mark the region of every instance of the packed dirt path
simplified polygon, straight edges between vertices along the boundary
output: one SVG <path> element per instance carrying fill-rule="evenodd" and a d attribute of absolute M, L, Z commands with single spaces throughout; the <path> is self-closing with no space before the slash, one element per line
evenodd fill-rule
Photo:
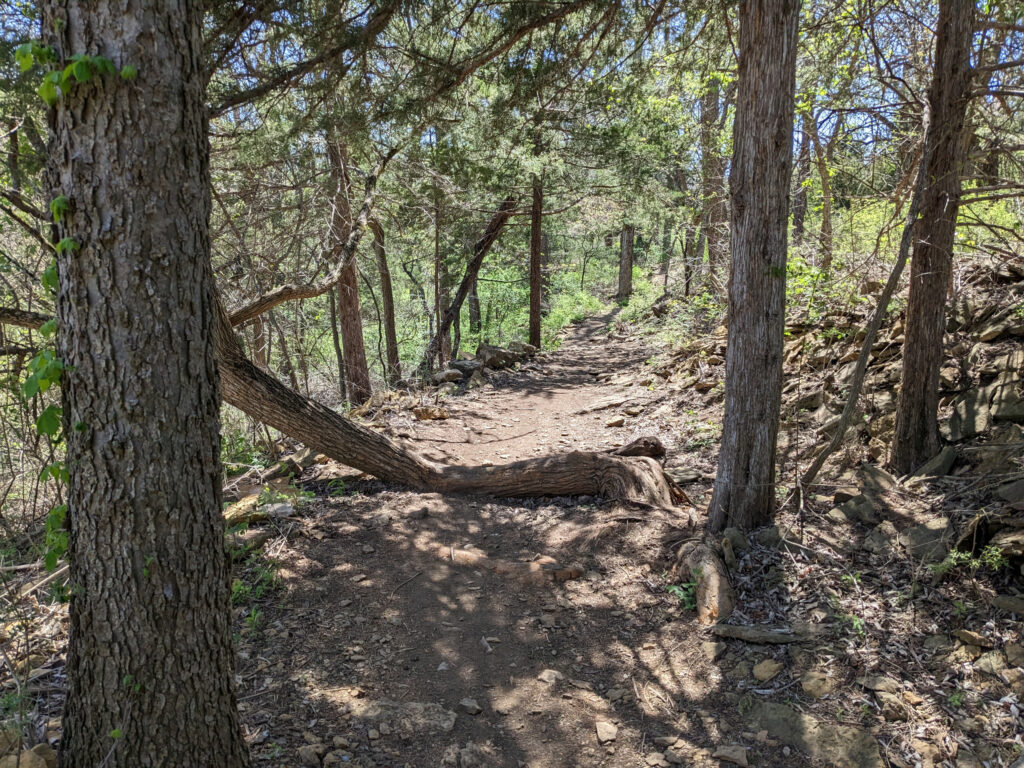
<path fill-rule="evenodd" d="M 364 480 L 342 484 L 308 483 L 318 494 L 279 526 L 284 534 L 267 548 L 280 567 L 280 586 L 254 606 L 238 607 L 241 715 L 257 762 L 273 765 L 446 766 L 566 767 L 667 765 L 666 757 L 692 765 L 718 765 L 711 752 L 740 732 L 734 695 L 725 691 L 706 632 L 667 590 L 663 574 L 673 543 L 691 535 L 685 509 L 679 515 L 604 503 L 599 499 L 492 500 L 418 494 Z M 589 320 L 571 329 L 560 349 L 539 356 L 520 371 L 494 374 L 486 387 L 445 400 L 452 418 L 438 422 L 397 421 L 391 427 L 421 448 L 466 463 L 503 462 L 556 451 L 609 448 L 643 434 L 657 434 L 671 447 L 674 434 L 649 415 L 657 399 L 644 368 L 650 352 L 634 340 L 608 335 L 609 316 Z M 443 553 L 468 546 L 505 560 L 528 561 L 544 555 L 582 570 L 583 578 L 562 582 L 537 582 L 451 561 Z M 783 754 L 764 744 L 762 765 L 786 765 Z"/>

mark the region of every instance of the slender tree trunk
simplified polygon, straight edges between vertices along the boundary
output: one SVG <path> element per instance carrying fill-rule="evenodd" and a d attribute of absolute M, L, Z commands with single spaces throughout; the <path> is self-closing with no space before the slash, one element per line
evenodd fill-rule
<path fill-rule="evenodd" d="M 530 290 L 529 321 L 529 343 L 540 348 L 541 342 L 542 245 L 543 183 L 541 175 L 534 174 L 532 180 L 532 196 L 530 242 L 529 274 Z"/>
<path fill-rule="evenodd" d="M 337 285 L 340 332 L 344 354 L 346 388 L 350 402 L 356 404 L 364 402 L 372 393 L 363 335 L 357 261 L 354 253 L 341 272 Z M 350 185 L 348 166 L 347 148 L 342 142 L 328 135 L 328 156 L 330 161 L 332 182 L 335 186 L 331 216 L 330 233 L 333 263 L 344 261 L 343 251 L 351 230 Z"/>
<path fill-rule="evenodd" d="M 265 369 L 268 367 L 269 359 L 268 337 L 266 331 L 266 324 L 263 317 L 259 317 L 253 323 L 253 343 L 254 361 L 258 367 Z"/>
<path fill-rule="evenodd" d="M 937 417 L 939 368 L 942 360 L 947 289 L 951 274 L 954 237 L 961 191 L 961 173 L 964 161 L 964 145 L 961 139 L 971 87 L 970 51 L 974 24 L 974 4 L 957 0 L 940 0 L 937 28 L 934 75 L 929 92 L 930 122 L 926 136 L 927 172 L 912 258 L 903 365 L 894 439 L 890 459 L 891 465 L 901 473 L 910 472 L 939 451 L 939 437 Z"/>
<path fill-rule="evenodd" d="M 274 312 L 268 312 L 268 318 L 272 327 L 275 331 L 278 337 L 278 342 L 281 348 L 282 366 L 292 388 L 297 391 L 299 390 L 298 380 L 296 375 L 294 366 L 285 334 Z"/>
<path fill-rule="evenodd" d="M 41 5 L 44 35 L 61 57 L 88 52 L 108 56 L 116 66 L 137 65 L 137 80 L 104 75 L 70 87 L 51 112 L 50 194 L 67 196 L 70 208 L 57 227 L 59 238 L 73 238 L 78 247 L 58 254 L 58 351 L 66 365 L 63 386 L 67 442 L 69 550 L 71 590 L 67 690 L 59 764 L 64 768 L 213 765 L 237 768 L 250 764 L 235 708 L 228 563 L 224 548 L 219 446 L 218 377 L 213 344 L 215 305 L 209 238 L 210 186 L 202 52 L 203 5 L 190 2 L 162 5 L 130 0 L 115 5 L 48 0 Z"/>
<path fill-rule="evenodd" d="M 336 305 L 336 296 L 337 288 L 328 290 L 330 320 L 331 326 L 333 347 L 335 352 L 338 369 L 338 386 L 340 395 L 343 400 L 347 400 L 344 356 L 341 344 L 339 330 Z"/>
<path fill-rule="evenodd" d="M 453 300 L 439 320 L 438 330 L 427 345 L 420 367 L 421 372 L 429 371 L 433 361 L 436 357 L 441 344 L 458 315 L 468 293 L 470 285 L 476 281 L 482 263 L 505 226 L 518 201 L 518 197 L 511 195 L 503 201 L 489 223 L 482 236 L 474 245 L 473 256 L 468 265 L 464 276 Z"/>
<path fill-rule="evenodd" d="M 774 511 L 775 459 L 781 393 L 789 195 L 792 165 L 796 46 L 800 1 L 796 0 L 746 0 L 740 4 L 740 47 L 738 89 L 733 138 L 731 229 L 732 274 L 729 283 L 729 310 L 725 413 L 717 474 L 707 524 L 712 532 L 732 525 L 747 530 L 769 521 Z"/>
<path fill-rule="evenodd" d="M 401 372 L 398 348 L 392 280 L 386 253 L 383 229 L 377 221 L 373 221 L 370 225 L 374 236 L 373 245 L 381 286 L 386 353 L 386 361 L 385 380 L 392 385 L 401 379 Z"/>
<path fill-rule="evenodd" d="M 713 278 L 719 265 L 724 263 L 728 254 L 727 210 L 724 192 L 725 162 L 718 145 L 718 128 L 721 117 L 720 90 L 718 80 L 712 80 L 700 102 L 700 131 L 703 208 L 702 233 L 707 243 L 708 275 Z"/>
<path fill-rule="evenodd" d="M 793 200 L 793 240 L 796 245 L 801 244 L 803 240 L 808 201 L 806 183 L 810 176 L 810 134 L 807 123 L 810 118 L 805 114 L 802 118 L 801 141 L 797 163 L 796 188 Z"/>
<path fill-rule="evenodd" d="M 634 249 L 635 228 L 632 224 L 624 226 L 620 233 L 620 245 L 617 299 L 621 301 L 628 300 L 632 293 L 632 276 Z"/>
<path fill-rule="evenodd" d="M 469 329 L 472 334 L 479 335 L 481 331 L 481 316 L 480 301 L 478 293 L 478 280 L 474 279 L 471 283 L 468 291 L 467 300 L 469 319 Z"/>

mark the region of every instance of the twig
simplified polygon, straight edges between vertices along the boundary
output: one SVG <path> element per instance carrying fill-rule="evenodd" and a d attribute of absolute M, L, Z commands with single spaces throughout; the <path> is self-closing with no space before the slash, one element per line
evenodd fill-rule
<path fill-rule="evenodd" d="M 423 573 L 422 571 L 415 572 L 415 574 L 399 584 L 393 589 L 389 595 L 388 599 L 390 600 L 400 588 L 411 582 Z"/>

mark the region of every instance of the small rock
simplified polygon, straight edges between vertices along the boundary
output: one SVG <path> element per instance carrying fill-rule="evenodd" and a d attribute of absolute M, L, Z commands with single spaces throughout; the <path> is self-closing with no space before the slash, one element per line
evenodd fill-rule
<path fill-rule="evenodd" d="M 606 422 L 605 426 L 611 428 L 620 427 L 624 425 L 625 421 L 624 417 L 620 416 L 612 419 Z"/>
<path fill-rule="evenodd" d="M 467 714 L 474 716 L 479 714 L 483 711 L 474 698 L 466 697 L 459 702 L 459 708 Z"/>
<path fill-rule="evenodd" d="M 564 674 L 554 669 L 544 669 L 537 677 L 538 680 L 549 684 L 553 684 L 564 680 Z"/>
<path fill-rule="evenodd" d="M 448 368 L 434 374 L 433 381 L 437 384 L 441 384 L 447 382 L 454 382 L 461 381 L 464 377 L 464 373 L 453 368 Z"/>
<path fill-rule="evenodd" d="M 379 740 L 381 735 L 379 731 L 375 728 L 371 728 L 368 732 L 368 736 L 369 740 L 374 741 Z"/>
<path fill-rule="evenodd" d="M 653 738 L 653 742 L 658 746 L 664 748 L 674 746 L 679 739 L 679 736 L 661 736 Z"/>
<path fill-rule="evenodd" d="M 645 759 L 645 764 L 654 768 L 664 768 L 669 765 L 663 753 L 659 752 L 652 752 L 647 755 Z"/>
<path fill-rule="evenodd" d="M 806 694 L 814 698 L 821 698 L 829 694 L 834 690 L 836 683 L 834 679 L 829 677 L 824 671 L 817 669 L 813 669 L 804 674 L 801 679 L 801 687 Z"/>
<path fill-rule="evenodd" d="M 901 690 L 899 683 L 891 677 L 880 675 L 866 675 L 857 679 L 856 682 L 869 690 L 884 692 L 895 694 Z"/>
<path fill-rule="evenodd" d="M 887 554 L 893 550 L 898 540 L 898 534 L 893 523 L 887 520 L 877 526 L 865 537 L 862 548 L 872 554 L 881 555 Z"/>
<path fill-rule="evenodd" d="M 315 768 L 319 768 L 321 761 L 321 756 L 327 751 L 322 744 L 307 744 L 298 748 L 297 753 L 300 763 L 305 766 L 311 766 Z"/>
<path fill-rule="evenodd" d="M 760 662 L 753 667 L 753 674 L 756 680 L 760 682 L 767 682 L 777 676 L 784 666 L 782 663 L 774 659 L 768 658 Z"/>
<path fill-rule="evenodd" d="M 993 650 L 981 655 L 975 663 L 975 668 L 984 673 L 998 677 L 1002 671 L 1007 668 L 1007 664 L 1002 652 L 998 650 Z"/>
<path fill-rule="evenodd" d="M 711 757 L 717 759 L 737 765 L 745 767 L 749 765 L 747 758 L 747 748 L 737 745 L 723 746 L 718 747 Z"/>
<path fill-rule="evenodd" d="M 878 699 L 883 717 L 889 721 L 902 721 L 906 720 L 908 715 L 906 706 L 901 698 L 892 693 L 882 692 L 876 692 L 876 698 Z"/>
<path fill-rule="evenodd" d="M 960 640 L 965 644 L 986 648 L 991 648 L 995 647 L 995 643 L 979 633 L 970 630 L 960 629 L 953 633 L 955 637 Z"/>
<path fill-rule="evenodd" d="M 603 745 L 608 744 L 616 740 L 618 729 L 613 723 L 603 720 L 597 720 L 595 726 L 598 742 Z"/>
<path fill-rule="evenodd" d="M 56 752 L 48 743 L 39 743 L 32 748 L 31 752 L 44 760 L 47 768 L 57 768 L 58 762 L 58 757 Z"/>
<path fill-rule="evenodd" d="M 685 765 L 684 757 L 678 752 L 671 748 L 665 750 L 664 754 L 666 762 L 672 765 Z"/>
<path fill-rule="evenodd" d="M 997 595 L 992 600 L 992 604 L 994 608 L 1016 614 L 1019 616 L 1024 616 L 1024 598 L 1008 595 Z"/>
<path fill-rule="evenodd" d="M 902 533 L 899 538 L 900 542 L 911 556 L 926 562 L 939 562 L 946 556 L 950 526 L 949 518 L 939 517 L 921 525 L 913 526 Z"/>
<path fill-rule="evenodd" d="M 1009 664 L 1014 667 L 1024 667 L 1024 645 L 1020 644 L 1010 643 L 1005 646 L 1006 657 Z"/>
<path fill-rule="evenodd" d="M 726 643 L 722 642 L 706 641 L 701 643 L 701 650 L 709 661 L 716 661 L 725 653 L 728 647 Z"/>

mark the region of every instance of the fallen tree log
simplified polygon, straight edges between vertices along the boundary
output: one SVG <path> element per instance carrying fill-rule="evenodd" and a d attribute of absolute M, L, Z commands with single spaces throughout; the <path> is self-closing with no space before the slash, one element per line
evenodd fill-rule
<path fill-rule="evenodd" d="M 223 399 L 258 420 L 302 442 L 305 446 L 382 480 L 428 491 L 517 497 L 594 495 L 670 508 L 681 498 L 658 462 L 646 456 L 618 456 L 601 452 L 571 452 L 492 466 L 456 466 L 431 461 L 283 385 L 279 381 L 249 361 L 235 337 L 228 316 L 220 307 L 215 342 L 218 359 Z"/>
<path fill-rule="evenodd" d="M 432 461 L 300 394 L 284 385 L 248 360 L 232 328 L 232 323 L 218 297 L 216 303 L 215 345 L 222 399 L 245 413 L 337 461 L 388 482 L 428 491 L 516 497 L 593 495 L 672 509 L 684 498 L 657 461 L 647 455 L 616 455 L 604 452 L 570 452 L 491 466 L 447 465 Z M 22 327 L 37 328 L 48 319 L 45 315 L 0 309 L 0 322 L 12 322 Z M 663 449 L 655 438 L 643 438 L 626 451 L 660 455 Z"/>

